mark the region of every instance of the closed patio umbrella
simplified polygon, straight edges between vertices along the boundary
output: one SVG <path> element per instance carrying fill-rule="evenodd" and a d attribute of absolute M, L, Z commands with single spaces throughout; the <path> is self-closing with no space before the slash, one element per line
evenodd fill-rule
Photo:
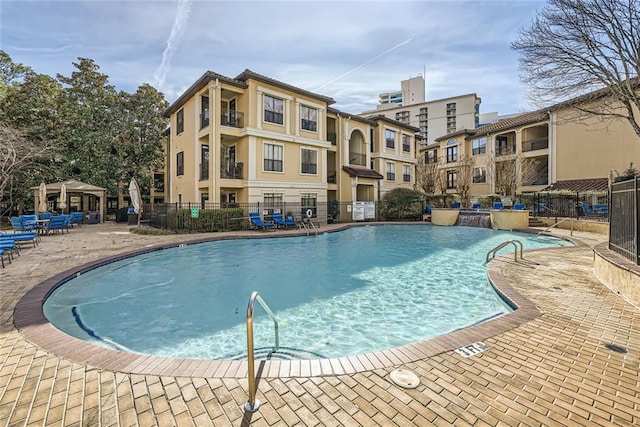
<path fill-rule="evenodd" d="M 139 187 L 135 178 L 132 178 L 129 185 L 129 192 L 130 198 L 134 208 L 135 213 L 138 214 L 138 226 L 140 221 L 140 215 L 142 212 L 142 203 L 140 191 Z"/>
<path fill-rule="evenodd" d="M 67 198 L 66 189 L 66 185 L 62 183 L 60 191 L 60 201 L 59 206 L 62 211 L 63 214 L 65 212 L 63 211 L 67 208 L 67 204 L 66 202 Z"/>
<path fill-rule="evenodd" d="M 39 203 L 38 208 L 39 212 L 47 212 L 48 208 L 47 207 L 47 192 L 46 185 L 43 181 L 39 187 L 39 194 L 38 192 Z"/>

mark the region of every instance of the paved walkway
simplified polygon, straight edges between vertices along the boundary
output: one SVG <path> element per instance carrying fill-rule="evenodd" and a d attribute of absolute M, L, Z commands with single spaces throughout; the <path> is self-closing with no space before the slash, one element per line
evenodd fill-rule
<path fill-rule="evenodd" d="M 421 383 L 414 389 L 403 389 L 393 384 L 389 377 L 392 367 L 341 375 L 275 378 L 261 378 L 257 398 L 263 403 L 257 412 L 245 413 L 243 406 L 247 399 L 247 379 L 125 374 L 74 362 L 30 343 L 13 325 L 13 310 L 22 296 L 42 280 L 80 264 L 133 249 L 203 237 L 199 236 L 144 236 L 129 234 L 126 226 L 104 224 L 72 230 L 70 234 L 45 236 L 37 248 L 25 248 L 20 256 L 0 274 L 0 425 L 197 426 L 275 426 L 484 425 L 496 426 L 539 425 L 640 425 L 640 310 L 599 283 L 592 275 L 593 254 L 590 247 L 603 240 L 603 236 L 575 232 L 573 236 L 584 243 L 579 247 L 536 251 L 524 256 L 540 265 L 534 266 L 502 258 L 490 263 L 491 273 L 508 282 L 541 310 L 542 316 L 483 340 L 491 349 L 466 359 L 451 350 L 401 366 L 418 374 Z M 629 349 L 625 355 L 606 348 L 609 343 Z"/>

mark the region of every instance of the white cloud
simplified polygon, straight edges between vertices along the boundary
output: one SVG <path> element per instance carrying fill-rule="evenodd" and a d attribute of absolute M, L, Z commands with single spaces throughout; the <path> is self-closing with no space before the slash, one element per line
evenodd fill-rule
<path fill-rule="evenodd" d="M 77 57 L 92 57 L 119 90 L 134 91 L 139 84 L 148 82 L 161 87 L 170 103 L 208 69 L 233 77 L 246 68 L 308 90 L 313 90 L 337 78 L 319 92 L 336 100 L 336 107 L 355 113 L 375 107 L 378 93 L 399 89 L 402 80 L 426 71 L 428 100 L 474 92 L 483 99 L 481 112 L 498 111 L 502 114 L 526 109 L 525 90 L 517 76 L 517 59 L 509 47 L 520 27 L 528 25 L 543 1 L 343 1 L 197 1 L 192 3 L 187 25 L 179 28 L 187 19 L 176 19 L 177 0 L 113 1 L 5 1 L 0 20 L 0 47 L 14 59 L 49 75 L 70 74 Z M 412 40 L 377 58 L 382 53 L 408 39 Z"/>

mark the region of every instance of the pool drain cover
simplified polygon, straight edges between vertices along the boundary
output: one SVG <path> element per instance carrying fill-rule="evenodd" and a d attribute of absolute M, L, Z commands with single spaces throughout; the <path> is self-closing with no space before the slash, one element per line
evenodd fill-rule
<path fill-rule="evenodd" d="M 400 387 L 410 389 L 416 388 L 420 383 L 419 377 L 412 371 L 405 369 L 394 369 L 390 374 L 390 378 L 394 384 Z"/>

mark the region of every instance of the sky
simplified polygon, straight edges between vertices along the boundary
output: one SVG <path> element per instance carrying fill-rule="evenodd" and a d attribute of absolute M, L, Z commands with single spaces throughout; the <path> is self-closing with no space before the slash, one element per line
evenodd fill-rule
<path fill-rule="evenodd" d="M 419 75 L 425 75 L 427 101 L 476 92 L 482 100 L 480 113 L 512 114 L 536 109 L 527 101 L 527 88 L 518 76 L 518 55 L 509 48 L 520 30 L 529 26 L 538 11 L 544 4 L 544 0 L 495 0 L 473 1 L 449 0 L 363 0 L 347 1 L 327 0 L 267 1 L 175 0 L 0 0 L 0 47 L 16 62 L 29 66 L 37 72 L 49 75 L 71 75 L 78 57 L 93 59 L 116 89 L 133 93 L 140 84 L 149 83 L 163 93 L 171 104 L 207 70 L 233 78 L 246 69 L 334 99 L 333 107 L 346 112 L 357 113 L 375 108 L 379 93 L 400 90 L 400 81 Z"/>

